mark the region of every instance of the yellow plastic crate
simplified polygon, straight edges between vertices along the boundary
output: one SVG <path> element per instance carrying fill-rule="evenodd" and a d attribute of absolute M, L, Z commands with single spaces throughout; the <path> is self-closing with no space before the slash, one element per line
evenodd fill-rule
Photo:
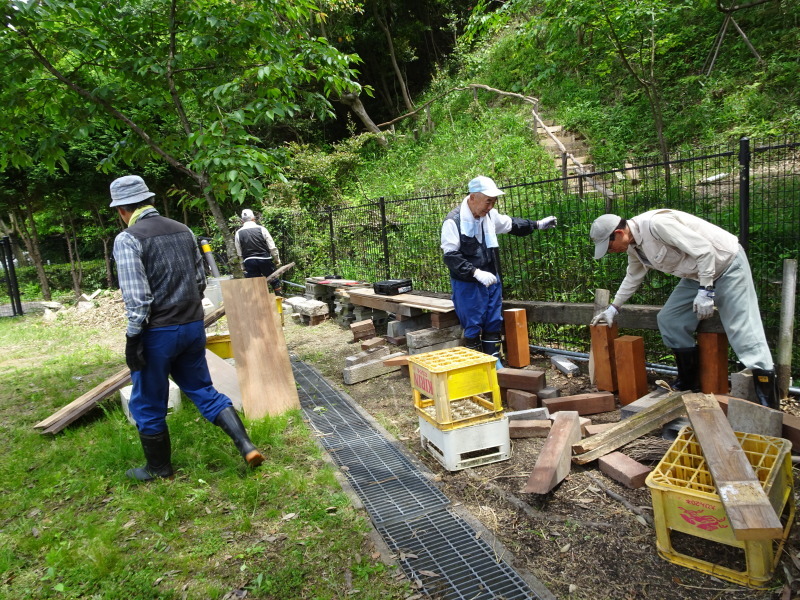
<path fill-rule="evenodd" d="M 418 415 L 439 429 L 446 430 L 498 419 L 502 416 L 502 405 L 496 371 L 496 358 L 464 347 L 457 347 L 409 356 L 409 371 L 415 408 Z"/>
<path fill-rule="evenodd" d="M 646 482 L 651 491 L 658 552 L 661 557 L 671 562 L 715 576 L 737 584 L 753 588 L 765 588 L 771 579 L 795 516 L 790 442 L 784 439 L 739 432 L 736 435 L 774 509 L 785 525 L 782 537 L 776 540 L 740 541 L 736 539 L 696 438 L 691 427 L 684 427 L 664 457 L 647 478 Z M 674 548 L 671 535 L 673 531 L 741 549 L 744 554 L 744 568 L 739 570 L 680 552 Z"/>
<path fill-rule="evenodd" d="M 232 358 L 233 354 L 229 335 L 215 335 L 207 337 L 206 348 L 220 357 L 224 359 Z"/>

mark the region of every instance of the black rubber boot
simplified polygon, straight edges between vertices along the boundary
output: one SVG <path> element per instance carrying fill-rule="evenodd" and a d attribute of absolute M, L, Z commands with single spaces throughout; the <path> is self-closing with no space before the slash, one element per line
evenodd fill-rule
<path fill-rule="evenodd" d="M 476 337 L 472 338 L 464 337 L 464 347 L 481 352 L 482 350 L 481 342 L 480 337 Z"/>
<path fill-rule="evenodd" d="M 264 457 L 251 441 L 237 412 L 233 407 L 226 407 L 215 419 L 214 424 L 218 426 L 232 439 L 240 453 L 250 467 L 256 467 L 263 463 Z"/>
<path fill-rule="evenodd" d="M 169 431 L 165 431 L 156 435 L 139 434 L 146 461 L 145 467 L 130 469 L 125 473 L 128 477 L 141 481 L 150 481 L 161 478 L 173 478 L 173 471 L 171 463 L 171 445 Z"/>
<path fill-rule="evenodd" d="M 700 391 L 699 374 L 699 350 L 697 346 L 687 348 L 678 348 L 672 349 L 675 357 L 678 373 L 677 379 L 672 383 L 672 388 L 677 390 L 698 392 Z"/>
<path fill-rule="evenodd" d="M 484 353 L 494 357 L 497 361 L 496 368 L 501 370 L 502 364 L 500 359 L 501 343 L 501 332 L 495 333 L 484 333 L 482 339 L 482 350 Z"/>
<path fill-rule="evenodd" d="M 778 396 L 774 370 L 766 370 L 753 368 L 752 371 L 756 395 L 761 405 L 777 410 L 781 410 L 780 403 Z"/>

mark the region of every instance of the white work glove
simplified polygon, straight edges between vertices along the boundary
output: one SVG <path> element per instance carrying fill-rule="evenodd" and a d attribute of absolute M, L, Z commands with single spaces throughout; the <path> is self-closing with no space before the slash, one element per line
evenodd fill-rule
<path fill-rule="evenodd" d="M 541 230 L 555 228 L 557 224 L 557 218 L 554 216 L 548 216 L 543 219 L 536 221 L 536 229 Z"/>
<path fill-rule="evenodd" d="M 605 310 L 595 316 L 591 321 L 590 325 L 594 326 L 602 323 L 603 321 L 608 327 L 612 326 L 615 318 L 618 313 L 618 310 L 613 304 L 608 306 Z"/>
<path fill-rule="evenodd" d="M 693 309 L 698 319 L 703 320 L 713 316 L 714 312 L 714 291 L 700 288 L 698 291 L 693 304 Z"/>
<path fill-rule="evenodd" d="M 488 287 L 497 283 L 497 278 L 494 274 L 478 269 L 476 269 L 473 274 L 476 280 L 485 286 Z"/>

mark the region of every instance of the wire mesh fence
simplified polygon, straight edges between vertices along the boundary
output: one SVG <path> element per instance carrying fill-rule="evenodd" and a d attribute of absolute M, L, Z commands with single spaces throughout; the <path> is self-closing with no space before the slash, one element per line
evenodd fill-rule
<path fill-rule="evenodd" d="M 592 302 L 596 288 L 615 290 L 625 275 L 626 256 L 610 256 L 595 262 L 589 232 L 592 221 L 601 214 L 612 213 L 628 218 L 655 208 L 671 208 L 694 214 L 737 235 L 748 252 L 767 335 L 774 348 L 779 321 L 783 260 L 800 254 L 800 142 L 793 139 L 743 140 L 726 145 L 673 154 L 667 164 L 653 156 L 630 161 L 622 168 L 567 173 L 561 178 L 531 181 L 496 181 L 505 192 L 496 205 L 501 213 L 533 219 L 555 214 L 559 227 L 525 237 L 499 236 L 502 276 L 505 299 L 559 302 Z M 449 274 L 441 258 L 440 235 L 443 218 L 465 198 L 466 189 L 449 189 L 414 197 L 384 197 L 351 207 L 330 209 L 313 215 L 300 214 L 280 224 L 286 237 L 278 235 L 285 257 L 298 263 L 297 276 L 338 275 L 345 278 L 368 281 L 412 277 L 416 289 L 444 293 L 450 292 Z M 531 324 L 532 343 L 586 352 L 589 343 L 587 327 Z M 653 270 L 630 302 L 657 305 L 663 304 L 678 281 L 674 277 Z M 645 336 L 649 362 L 671 362 L 670 351 L 661 344 L 657 332 L 637 332 Z M 792 370 L 797 378 L 799 357 L 795 351 Z M 800 317 L 800 303 L 794 318 Z"/>

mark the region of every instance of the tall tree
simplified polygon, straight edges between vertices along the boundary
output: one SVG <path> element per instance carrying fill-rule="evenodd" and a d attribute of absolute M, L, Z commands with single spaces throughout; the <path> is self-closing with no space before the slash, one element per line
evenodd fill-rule
<path fill-rule="evenodd" d="M 64 164 L 64 140 L 88 135 L 96 128 L 117 130 L 117 144 L 103 166 L 108 171 L 158 158 L 193 181 L 224 236 L 229 257 L 235 258 L 234 243 L 219 201 L 227 199 L 242 203 L 248 194 L 258 198 L 263 194 L 262 179 L 282 178 L 281 150 L 264 146 L 254 132 L 255 127 L 292 120 L 300 115 L 320 119 L 333 115 L 329 98 L 360 89 L 350 65 L 357 60 L 336 50 L 323 39 L 308 35 L 310 20 L 317 8 L 313 0 L 254 0 L 244 3 L 215 0 L 181 3 L 176 0 L 132 0 L 110 3 L 94 0 L 34 2 L 12 0 L 5 5 L 5 26 L 0 32 L 0 47 L 6 67 L 0 67 L 0 100 L 8 109 L 5 121 L 14 123 L 17 130 L 0 129 L 0 165 Z M 61 138 L 44 126 L 48 120 L 60 125 Z M 28 151 L 28 141 L 35 141 L 35 150 Z"/>

